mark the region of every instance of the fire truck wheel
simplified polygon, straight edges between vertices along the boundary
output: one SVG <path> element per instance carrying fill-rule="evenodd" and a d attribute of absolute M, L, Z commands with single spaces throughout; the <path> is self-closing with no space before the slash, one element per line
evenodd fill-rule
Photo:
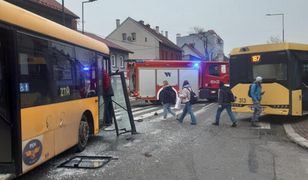
<path fill-rule="evenodd" d="M 76 147 L 76 151 L 78 152 L 82 152 L 86 147 L 89 137 L 90 131 L 90 129 L 87 118 L 84 114 L 80 122 L 78 134 L 78 143 Z"/>

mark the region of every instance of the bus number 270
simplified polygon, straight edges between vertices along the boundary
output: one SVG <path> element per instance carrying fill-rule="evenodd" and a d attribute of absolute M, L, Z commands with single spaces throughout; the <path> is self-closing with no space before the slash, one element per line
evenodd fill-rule
<path fill-rule="evenodd" d="M 70 90 L 69 86 L 65 87 L 60 87 L 60 97 L 69 96 L 70 94 Z"/>

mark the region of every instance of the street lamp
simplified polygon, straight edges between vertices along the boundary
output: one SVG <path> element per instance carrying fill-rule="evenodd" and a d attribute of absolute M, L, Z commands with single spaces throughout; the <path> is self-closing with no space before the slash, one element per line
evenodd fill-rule
<path fill-rule="evenodd" d="M 277 13 L 275 14 L 266 14 L 266 16 L 282 16 L 282 40 L 284 43 L 284 13 Z"/>
<path fill-rule="evenodd" d="M 87 3 L 93 2 L 98 0 L 89 0 L 87 1 L 83 1 L 82 4 L 82 33 L 84 33 L 84 4 Z"/>

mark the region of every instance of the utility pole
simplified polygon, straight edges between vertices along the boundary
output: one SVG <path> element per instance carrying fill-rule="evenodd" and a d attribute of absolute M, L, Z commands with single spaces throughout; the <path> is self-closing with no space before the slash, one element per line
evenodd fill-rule
<path fill-rule="evenodd" d="M 64 4 L 64 0 L 62 0 L 62 22 L 65 27 L 65 12 L 64 9 L 65 11 L 64 7 L 65 8 Z"/>

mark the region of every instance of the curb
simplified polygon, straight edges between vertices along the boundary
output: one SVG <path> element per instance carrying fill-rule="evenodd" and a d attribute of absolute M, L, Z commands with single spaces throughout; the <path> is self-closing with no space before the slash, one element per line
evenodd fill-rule
<path fill-rule="evenodd" d="M 291 125 L 292 124 L 285 124 L 283 125 L 287 135 L 292 141 L 301 146 L 304 148 L 308 149 L 308 140 L 301 136 L 297 133 L 296 133 Z"/>

